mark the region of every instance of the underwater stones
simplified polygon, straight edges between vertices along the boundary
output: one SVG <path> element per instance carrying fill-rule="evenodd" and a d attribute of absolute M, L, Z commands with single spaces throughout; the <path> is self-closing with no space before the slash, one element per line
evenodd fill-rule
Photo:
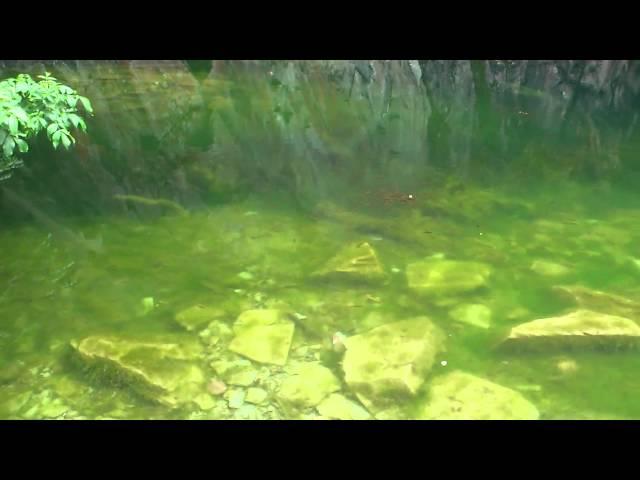
<path fill-rule="evenodd" d="M 380 326 L 362 334 L 352 336 L 345 339 L 346 349 L 342 363 L 346 382 L 366 408 L 373 413 L 394 406 L 397 402 L 415 395 L 425 379 L 435 361 L 437 353 L 443 350 L 445 336 L 443 332 L 426 317 L 417 317 Z"/>
<path fill-rule="evenodd" d="M 365 420 L 373 418 L 363 407 L 352 401 L 340 394 L 334 393 L 329 396 L 316 407 L 320 415 L 329 419 L 348 420 Z"/>
<path fill-rule="evenodd" d="M 243 405 L 237 409 L 233 416 L 233 419 L 238 420 L 260 420 L 265 419 L 261 413 L 258 409 L 251 405 Z"/>
<path fill-rule="evenodd" d="M 340 383 L 338 379 L 331 370 L 318 363 L 302 363 L 296 365 L 290 369 L 289 374 L 281 383 L 276 395 L 278 402 L 282 405 L 285 410 L 297 410 L 316 406 L 326 397 L 330 394 L 340 389 Z"/>
<path fill-rule="evenodd" d="M 195 305 L 176 314 L 175 320 L 188 331 L 193 331 L 198 329 L 211 322 L 215 319 L 220 318 L 225 316 L 225 311 L 219 308 L 200 305 Z"/>
<path fill-rule="evenodd" d="M 244 386 L 246 387 L 251 385 L 255 382 L 258 377 L 258 372 L 251 368 L 247 368 L 239 371 L 230 375 L 227 381 L 230 385 L 240 386 Z"/>
<path fill-rule="evenodd" d="M 490 327 L 491 317 L 491 311 L 487 306 L 480 304 L 465 304 L 450 310 L 449 315 L 458 322 L 474 326 L 480 328 L 487 329 Z"/>
<path fill-rule="evenodd" d="M 417 293 L 429 295 L 450 294 L 455 294 L 473 291 L 486 286 L 491 272 L 490 267 L 483 263 L 467 261 L 457 261 L 431 258 L 409 264 L 406 270 L 409 288 Z"/>
<path fill-rule="evenodd" d="M 426 403 L 418 408 L 416 418 L 424 420 L 536 420 L 540 417 L 537 408 L 518 392 L 479 377 L 460 371 L 455 371 L 448 374 L 436 377 L 430 384 Z"/>
<path fill-rule="evenodd" d="M 230 389 L 224 394 L 224 398 L 228 401 L 228 406 L 233 409 L 237 409 L 243 406 L 245 400 L 246 394 L 245 390 L 239 389 Z"/>
<path fill-rule="evenodd" d="M 559 348 L 592 348 L 597 347 L 614 349 L 620 347 L 631 347 L 640 345 L 640 326 L 631 320 L 621 317 L 582 309 L 562 316 L 540 319 L 525 323 L 512 328 L 506 339 L 501 343 L 500 348 L 506 348 L 541 350 Z"/>
<path fill-rule="evenodd" d="M 556 263 L 544 260 L 535 260 L 530 267 L 532 271 L 540 275 L 552 277 L 561 276 L 565 275 L 570 273 L 570 269 L 563 265 Z"/>
<path fill-rule="evenodd" d="M 252 404 L 261 404 L 266 400 L 268 396 L 268 392 L 261 388 L 252 387 L 247 390 L 245 401 Z"/>
<path fill-rule="evenodd" d="M 202 410 L 210 410 L 215 406 L 216 402 L 211 396 L 205 393 L 202 393 L 194 397 L 193 402 Z"/>
<path fill-rule="evenodd" d="M 229 345 L 229 350 L 258 362 L 283 366 L 286 363 L 295 327 L 282 311 L 273 309 L 257 309 L 255 310 L 248 310 L 240 314 L 233 326 L 235 336 Z"/>
<path fill-rule="evenodd" d="M 367 241 L 363 242 L 358 242 L 348 245 L 326 263 L 324 267 L 313 273 L 311 277 L 330 278 L 342 278 L 367 282 L 374 281 L 381 281 L 385 277 L 383 268 L 374 249 Z"/>
<path fill-rule="evenodd" d="M 193 363 L 201 353 L 198 344 L 181 343 L 146 342 L 115 337 L 91 336 L 80 341 L 71 343 L 77 358 L 98 381 L 126 386 L 144 398 L 172 408 L 191 401 L 196 396 L 203 391 L 205 378 L 199 367 Z"/>
<path fill-rule="evenodd" d="M 600 291 L 577 285 L 571 286 L 554 286 L 552 289 L 555 294 L 563 298 L 568 300 L 581 309 L 585 309 L 609 314 L 623 317 L 638 321 L 640 320 L 640 302 L 624 297 Z"/>

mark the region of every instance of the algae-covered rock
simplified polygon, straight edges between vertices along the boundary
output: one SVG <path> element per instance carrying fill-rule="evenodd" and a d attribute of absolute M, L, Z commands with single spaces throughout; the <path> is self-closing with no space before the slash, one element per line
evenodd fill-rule
<path fill-rule="evenodd" d="M 258 377 L 258 373 L 255 369 L 251 368 L 245 368 L 230 375 L 227 381 L 231 385 L 240 386 L 244 386 L 246 387 L 251 385 L 255 382 Z"/>
<path fill-rule="evenodd" d="M 318 412 L 324 417 L 331 419 L 348 420 L 365 420 L 373 418 L 369 412 L 361 406 L 340 394 L 335 393 L 332 394 L 321 403 L 317 407 Z"/>
<path fill-rule="evenodd" d="M 480 304 L 464 304 L 453 309 L 448 313 L 452 318 L 458 322 L 463 323 L 484 329 L 488 329 L 490 327 L 491 319 L 491 310 L 487 306 Z"/>
<path fill-rule="evenodd" d="M 534 272 L 540 275 L 552 277 L 567 275 L 571 271 L 568 267 L 554 262 L 543 260 L 537 260 L 532 263 L 531 268 Z"/>
<path fill-rule="evenodd" d="M 540 319 L 525 323 L 512 328 L 508 336 L 501 344 L 501 348 L 532 349 L 539 350 L 563 348 L 595 348 L 613 349 L 621 347 L 635 347 L 640 345 L 640 326 L 626 318 L 582 309 L 562 316 Z"/>
<path fill-rule="evenodd" d="M 368 242 L 364 241 L 351 244 L 342 249 L 336 256 L 332 258 L 318 271 L 314 272 L 312 276 L 317 277 L 343 278 L 361 281 L 380 281 L 384 279 L 385 275 L 382 266 L 374 249 Z"/>
<path fill-rule="evenodd" d="M 248 310 L 240 314 L 233 327 L 235 336 L 228 347 L 230 351 L 237 353 L 257 362 L 273 364 L 282 366 L 286 363 L 293 336 L 295 326 L 282 311 L 272 309 L 258 309 L 254 310 Z"/>
<path fill-rule="evenodd" d="M 365 333 L 349 337 L 345 340 L 346 350 L 343 361 L 343 367 L 346 382 L 362 403 L 373 413 L 392 407 L 398 402 L 413 397 L 421 386 L 435 361 L 437 353 L 443 350 L 445 334 L 426 317 L 416 318 L 400 321 L 377 327 Z"/>
<path fill-rule="evenodd" d="M 102 382 L 125 386 L 145 398 L 169 407 L 176 407 L 189 401 L 204 390 L 205 375 L 194 362 L 201 353 L 198 343 L 169 343 L 140 341 L 115 337 L 91 336 L 78 342 L 74 341 L 71 344 L 78 358 L 95 379 Z"/>
<path fill-rule="evenodd" d="M 407 269 L 408 287 L 417 293 L 431 295 L 442 295 L 455 294 L 473 291 L 486 286 L 492 270 L 488 265 L 477 262 L 466 262 L 432 258 L 408 264 Z"/>
<path fill-rule="evenodd" d="M 200 305 L 195 305 L 176 314 L 175 318 L 178 323 L 187 330 L 190 331 L 198 330 L 211 322 L 225 316 L 225 310 L 215 307 Z"/>
<path fill-rule="evenodd" d="M 261 388 L 252 387 L 247 390 L 245 401 L 249 403 L 256 404 L 261 404 L 266 400 L 268 396 L 268 392 Z"/>
<path fill-rule="evenodd" d="M 340 383 L 338 379 L 331 370 L 318 363 L 301 363 L 291 368 L 289 372 L 289 376 L 283 380 L 277 393 L 276 397 L 279 402 L 287 411 L 307 408 L 316 406 L 325 398 L 330 394 L 340 389 Z"/>
<path fill-rule="evenodd" d="M 537 408 L 518 392 L 476 376 L 460 371 L 455 371 L 448 374 L 439 376 L 430 383 L 426 402 L 417 409 L 416 419 L 437 420 L 536 420 L 540 417 Z"/>
<path fill-rule="evenodd" d="M 585 309 L 628 318 L 636 321 L 640 321 L 640 302 L 629 298 L 593 289 L 578 285 L 554 286 L 552 291 L 560 297 L 568 300 L 581 309 Z"/>

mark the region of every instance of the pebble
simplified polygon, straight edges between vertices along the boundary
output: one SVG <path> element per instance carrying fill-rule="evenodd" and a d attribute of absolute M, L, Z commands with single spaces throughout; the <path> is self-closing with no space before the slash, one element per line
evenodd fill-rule
<path fill-rule="evenodd" d="M 227 389 L 225 383 L 220 380 L 216 379 L 214 379 L 209 382 L 207 386 L 207 390 L 213 395 L 220 395 L 224 394 Z"/>

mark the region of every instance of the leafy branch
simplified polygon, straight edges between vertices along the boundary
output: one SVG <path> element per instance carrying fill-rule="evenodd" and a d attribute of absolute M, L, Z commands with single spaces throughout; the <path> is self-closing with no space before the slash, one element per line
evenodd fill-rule
<path fill-rule="evenodd" d="M 0 81 L 0 180 L 8 178 L 12 169 L 22 166 L 22 162 L 18 157 L 18 153 L 28 153 L 29 147 L 27 141 L 45 130 L 47 136 L 55 149 L 61 145 L 68 150 L 76 141 L 70 131 L 71 127 L 86 132 L 87 127 L 84 120 L 78 113 L 78 103 L 82 104 L 85 112 L 93 115 L 93 109 L 89 99 L 78 94 L 74 89 L 59 82 L 48 73 L 37 77 L 40 81 L 35 81 L 29 74 L 21 74 L 16 77 Z"/>

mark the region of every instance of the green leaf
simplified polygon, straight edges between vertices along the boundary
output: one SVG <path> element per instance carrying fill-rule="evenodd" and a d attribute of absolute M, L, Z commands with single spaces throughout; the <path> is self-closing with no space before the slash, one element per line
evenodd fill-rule
<path fill-rule="evenodd" d="M 64 133 L 60 130 L 57 130 L 52 134 L 51 139 L 54 144 L 57 143 L 61 142 L 60 141 L 61 135 Z"/>
<path fill-rule="evenodd" d="M 91 104 L 88 98 L 81 96 L 78 97 L 85 109 L 86 110 L 90 113 L 93 113 L 93 109 Z"/>
<path fill-rule="evenodd" d="M 8 158 L 12 156 L 15 146 L 15 142 L 13 138 L 14 137 L 8 136 L 5 140 L 3 144 L 3 150 L 4 156 Z"/>
<path fill-rule="evenodd" d="M 83 122 L 81 118 L 78 115 L 74 114 L 70 114 L 69 113 L 68 118 L 72 125 L 76 128 Z"/>
<path fill-rule="evenodd" d="M 61 136 L 62 142 L 63 144 L 66 149 L 69 149 L 71 142 L 70 136 L 64 134 Z"/>
<path fill-rule="evenodd" d="M 18 119 L 13 116 L 8 118 L 7 123 L 9 130 L 12 135 L 17 135 L 18 131 Z"/>
<path fill-rule="evenodd" d="M 25 123 L 29 122 L 28 121 L 28 116 L 24 109 L 18 106 L 11 108 L 11 113 L 19 120 Z"/>
<path fill-rule="evenodd" d="M 47 128 L 47 134 L 50 136 L 52 136 L 59 128 L 58 124 L 54 123 L 51 123 Z"/>
<path fill-rule="evenodd" d="M 28 151 L 28 147 L 29 149 L 27 142 L 21 139 L 15 139 L 15 141 L 18 146 L 19 151 L 23 153 L 29 152 Z"/>

